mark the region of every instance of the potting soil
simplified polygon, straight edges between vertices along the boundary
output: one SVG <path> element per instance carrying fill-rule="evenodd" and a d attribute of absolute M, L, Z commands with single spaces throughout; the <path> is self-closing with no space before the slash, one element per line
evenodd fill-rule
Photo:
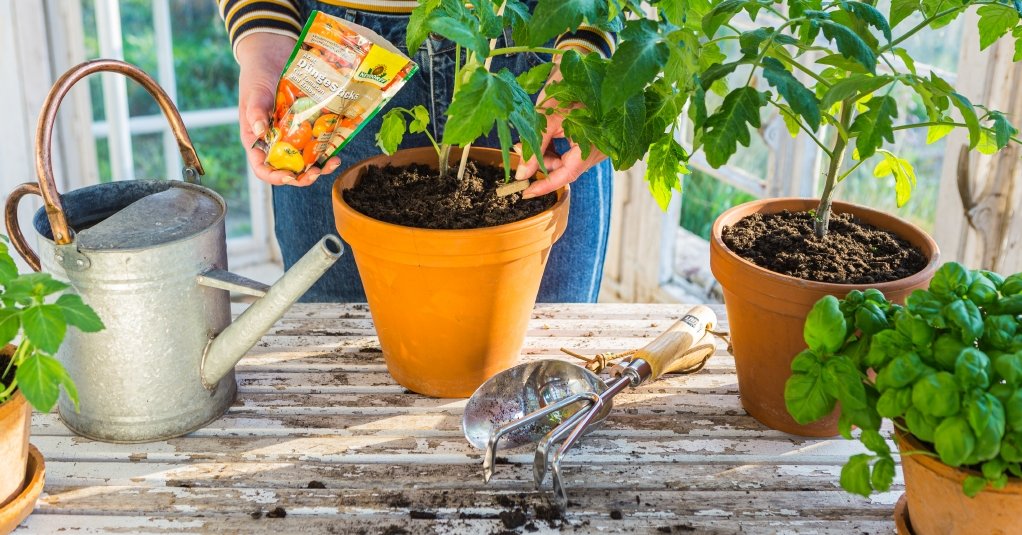
<path fill-rule="evenodd" d="M 743 258 L 774 272 L 812 281 L 849 284 L 872 284 L 891 281 L 907 277 L 922 270 L 927 264 L 926 257 L 909 243 L 891 233 L 858 221 L 850 214 L 832 214 L 827 235 L 821 239 L 815 236 L 812 213 L 806 212 L 791 212 L 786 210 L 775 214 L 753 214 L 722 230 L 722 238 L 726 246 Z"/>
<path fill-rule="evenodd" d="M 469 161 L 463 181 L 457 179 L 455 165 L 447 177 L 440 177 L 437 170 L 421 163 L 404 166 L 369 167 L 354 187 L 344 192 L 344 200 L 354 209 L 377 220 L 412 227 L 435 229 L 468 229 L 494 226 L 518 221 L 540 213 L 552 206 L 557 199 L 553 193 L 533 199 L 521 199 L 521 193 L 516 193 L 502 197 L 496 195 L 496 188 L 504 182 L 504 171 L 497 167 Z"/>

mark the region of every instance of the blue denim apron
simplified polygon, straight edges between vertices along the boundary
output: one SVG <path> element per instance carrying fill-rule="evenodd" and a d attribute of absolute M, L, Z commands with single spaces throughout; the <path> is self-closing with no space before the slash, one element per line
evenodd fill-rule
<path fill-rule="evenodd" d="M 286 268 L 290 267 L 325 234 L 336 233 L 332 209 L 331 190 L 336 176 L 349 165 L 382 153 L 374 140 L 385 111 L 393 106 L 409 108 L 419 104 L 426 106 L 432 119 L 432 134 L 440 140 L 453 89 L 454 43 L 446 39 L 431 36 L 415 53 L 408 53 L 405 39 L 408 15 L 369 12 L 307 0 L 299 2 L 303 19 L 316 9 L 369 28 L 392 43 L 419 65 L 420 69 L 373 120 L 339 154 L 342 160 L 341 168 L 332 175 L 323 175 L 310 187 L 273 186 L 275 232 Z M 539 302 L 595 302 L 598 295 L 609 231 L 613 171 L 609 161 L 604 161 L 579 177 L 571 186 L 571 205 L 566 232 L 552 249 L 538 295 Z M 350 247 L 346 247 L 345 255 L 301 298 L 306 302 L 364 302 L 366 298 Z M 550 58 L 528 53 L 494 57 L 491 67 L 494 73 L 506 67 L 517 75 Z M 406 136 L 402 148 L 428 146 L 430 142 L 424 134 Z M 476 145 L 489 147 L 500 147 L 495 133 Z M 566 140 L 555 140 L 555 149 L 563 153 L 568 147 Z M 497 46 L 507 46 L 508 36 L 500 38 Z"/>

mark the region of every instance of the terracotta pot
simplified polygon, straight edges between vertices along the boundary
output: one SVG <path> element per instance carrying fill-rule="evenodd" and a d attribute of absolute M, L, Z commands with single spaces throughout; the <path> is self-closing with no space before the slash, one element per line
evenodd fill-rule
<path fill-rule="evenodd" d="M 335 220 L 340 236 L 349 244 L 361 277 L 388 370 L 395 380 L 414 392 L 439 397 L 467 397 L 488 378 L 517 362 L 551 246 L 565 232 L 570 202 L 567 187 L 557 193 L 558 199 L 551 209 L 524 220 L 499 226 L 464 230 L 437 230 L 405 227 L 376 220 L 359 213 L 344 202 L 342 191 L 353 186 L 368 166 L 403 165 L 414 163 L 436 165 L 436 154 L 431 147 L 402 150 L 393 156 L 379 155 L 356 164 L 337 179 L 333 191 Z M 502 167 L 499 150 L 472 148 L 473 159 Z M 455 149 L 450 157 L 454 163 L 460 155 Z"/>
<path fill-rule="evenodd" d="M 930 261 L 922 271 L 904 279 L 873 285 L 838 284 L 809 281 L 772 272 L 741 258 L 726 247 L 721 238 L 723 229 L 754 213 L 775 213 L 783 210 L 806 211 L 817 207 L 818 199 L 780 198 L 754 201 L 728 209 L 716 219 L 712 229 L 710 262 L 712 271 L 723 290 L 738 378 L 741 402 L 746 411 L 762 423 L 774 429 L 798 435 L 822 437 L 837 435 L 837 412 L 811 425 L 799 425 L 787 412 L 783 396 L 785 383 L 791 374 L 790 365 L 793 358 L 806 347 L 803 337 L 804 319 L 812 307 L 822 296 L 833 295 L 841 299 L 854 289 L 878 288 L 891 301 L 901 303 L 915 289 L 925 288 L 938 267 L 939 251 L 933 239 L 918 227 L 883 212 L 843 202 L 833 202 L 834 213 L 851 213 L 863 222 L 892 232 L 921 250 Z"/>
<path fill-rule="evenodd" d="M 973 498 L 966 496 L 961 488 L 968 475 L 981 475 L 977 472 L 948 466 L 935 457 L 927 455 L 904 455 L 906 451 L 920 450 L 933 451 L 913 436 L 898 430 L 896 435 L 901 457 L 911 529 L 916 535 L 1022 535 L 1022 523 L 1017 519 L 1022 508 L 1022 480 L 1010 477 L 1007 486 L 999 490 L 988 487 Z"/>
<path fill-rule="evenodd" d="M 0 506 L 5 505 L 21 492 L 25 478 L 27 461 L 29 450 L 29 436 L 31 416 L 31 408 L 20 392 L 16 390 L 15 395 L 0 405 Z M 0 349 L 0 374 L 6 368 L 8 360 L 16 349 L 12 344 Z"/>
<path fill-rule="evenodd" d="M 0 534 L 8 533 L 14 529 L 26 518 L 31 514 L 34 509 L 37 500 L 43 490 L 45 479 L 45 464 L 43 456 L 34 446 L 29 445 L 29 453 L 25 470 L 25 480 L 22 490 L 11 501 L 0 507 Z"/>

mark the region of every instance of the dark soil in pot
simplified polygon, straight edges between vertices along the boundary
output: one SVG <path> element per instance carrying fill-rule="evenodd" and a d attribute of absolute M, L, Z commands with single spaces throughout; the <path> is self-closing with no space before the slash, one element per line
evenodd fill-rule
<path fill-rule="evenodd" d="M 553 193 L 541 197 L 522 200 L 520 192 L 502 197 L 496 195 L 496 188 L 504 182 L 504 169 L 469 161 L 463 181 L 458 181 L 454 167 L 447 177 L 439 177 L 437 170 L 421 163 L 404 166 L 369 167 L 354 188 L 344 191 L 344 199 L 352 208 L 374 219 L 409 227 L 437 229 L 464 229 L 490 227 L 522 220 L 547 210 L 557 201 Z"/>
<path fill-rule="evenodd" d="M 855 220 L 850 214 L 832 214 L 828 233 L 822 240 L 816 237 L 813 228 L 813 215 L 809 212 L 793 212 L 785 210 L 774 214 L 751 214 L 734 225 L 723 229 L 722 238 L 726 246 L 739 256 L 763 268 L 785 275 L 818 282 L 850 284 L 872 284 L 902 279 L 921 271 L 929 261 L 921 252 L 906 241 L 889 232 Z"/>

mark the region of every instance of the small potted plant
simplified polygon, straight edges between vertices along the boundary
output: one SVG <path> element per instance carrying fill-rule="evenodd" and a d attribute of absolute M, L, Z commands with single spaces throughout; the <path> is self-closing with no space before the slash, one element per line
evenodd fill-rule
<path fill-rule="evenodd" d="M 792 356 L 805 347 L 800 332 L 808 311 L 824 294 L 842 297 L 853 289 L 878 288 L 892 301 L 901 302 L 915 289 L 924 287 L 939 264 L 939 251 L 932 237 L 906 221 L 879 211 L 832 200 L 838 185 L 869 161 L 875 177 L 888 179 L 899 207 L 909 200 L 916 178 L 912 166 L 888 147 L 901 129 L 926 128 L 928 141 L 936 141 L 955 128 L 967 129 L 971 148 L 987 153 L 996 152 L 1015 140 L 1016 130 L 1002 113 L 975 105 L 937 74 L 922 75 L 901 43 L 923 31 L 940 39 L 938 29 L 973 6 L 979 6 L 979 31 L 984 48 L 1019 25 L 1017 6 L 993 2 L 892 2 L 889 17 L 868 2 L 841 0 L 833 2 L 764 2 L 748 0 L 729 0 L 704 6 L 694 17 L 701 25 L 699 62 L 689 110 L 695 141 L 713 167 L 724 165 L 750 138 L 750 128 L 759 128 L 762 111 L 776 108 L 793 136 L 802 132 L 816 143 L 826 158 L 822 193 L 819 199 L 765 199 L 739 205 L 721 214 L 712 227 L 710 267 L 722 287 L 729 319 L 743 407 L 769 427 L 800 435 L 831 436 L 837 433 L 835 414 L 810 425 L 798 425 L 784 409 L 783 394 Z M 930 119 L 922 123 L 896 124 L 907 103 L 891 94 L 898 87 L 917 93 Z M 741 31 L 737 19 L 748 17 L 757 25 Z M 737 41 L 734 54 L 723 53 L 722 42 Z M 740 85 L 728 87 L 725 76 L 737 72 Z M 905 18 L 918 14 L 922 21 L 911 25 Z M 718 105 L 711 109 L 712 96 L 717 96 Z"/>
<path fill-rule="evenodd" d="M 803 329 L 807 348 L 794 358 L 784 394 L 787 407 L 796 422 L 807 423 L 826 417 L 838 406 L 840 434 L 851 439 L 853 426 L 860 428 L 856 437 L 870 451 L 852 456 L 841 472 L 840 483 L 847 491 L 865 496 L 889 489 L 895 476 L 895 461 L 881 430 L 882 419 L 891 419 L 901 455 L 906 491 L 896 516 L 907 507 L 913 532 L 921 535 L 942 534 L 1007 533 L 1018 529 L 1017 514 L 1022 505 L 1022 273 L 1004 278 L 988 271 L 968 270 L 953 261 L 938 268 L 927 290 L 914 290 L 904 306 L 893 303 L 877 290 L 852 291 L 842 300 L 828 295 L 816 303 L 808 315 Z"/>
<path fill-rule="evenodd" d="M 0 415 L 0 533 L 12 530 L 30 513 L 43 486 L 44 462 L 39 452 L 29 444 L 31 408 L 48 413 L 57 402 L 61 387 L 77 407 L 77 393 L 73 382 L 61 364 L 53 356 L 59 347 L 69 325 L 87 332 L 96 332 L 103 328 L 102 322 L 77 294 L 63 292 L 69 286 L 44 273 L 19 274 L 15 263 L 8 251 L 5 237 L 0 235 L 0 283 Z"/>

